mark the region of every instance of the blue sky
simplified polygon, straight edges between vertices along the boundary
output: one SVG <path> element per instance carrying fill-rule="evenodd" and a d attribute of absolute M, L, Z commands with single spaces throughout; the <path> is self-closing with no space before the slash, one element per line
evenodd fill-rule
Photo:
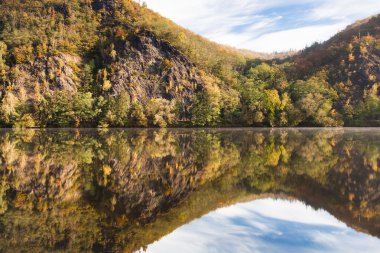
<path fill-rule="evenodd" d="M 322 42 L 355 21 L 376 14 L 380 13 L 380 0 L 263 0 L 193 0 L 189 1 L 171 0 L 146 0 L 148 7 L 171 19 L 177 23 L 216 42 L 240 48 L 263 52 L 285 51 L 293 49 L 298 50 L 316 42 Z"/>
<path fill-rule="evenodd" d="M 325 211 L 321 210 L 315 210 L 299 201 L 264 199 L 220 209 L 206 215 L 201 218 L 179 228 L 169 235 L 147 247 L 147 253 L 175 253 L 179 252 L 186 253 L 219 253 L 228 252 L 250 253 L 254 252 L 261 253 L 269 252 L 274 253 L 298 252 L 309 253 L 323 252 L 328 253 L 355 253 L 359 252 L 374 253 L 379 252 L 380 239 L 354 231 Z"/>

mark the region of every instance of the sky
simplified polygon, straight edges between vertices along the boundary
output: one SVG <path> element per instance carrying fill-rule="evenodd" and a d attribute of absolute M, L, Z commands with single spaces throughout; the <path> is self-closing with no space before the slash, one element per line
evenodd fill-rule
<path fill-rule="evenodd" d="M 179 24 L 213 41 L 230 46 L 261 52 L 278 52 L 301 49 L 316 42 L 321 42 L 328 39 L 339 31 L 343 30 L 346 26 L 358 20 L 380 13 L 380 0 L 374 0 L 247 0 L 193 0 L 189 1 L 179 0 L 146 0 L 148 7 Z"/>
<path fill-rule="evenodd" d="M 294 201 L 267 199 L 247 202 L 220 209 L 206 215 L 201 218 L 179 228 L 172 233 L 147 247 L 146 253 L 202 253 L 206 252 L 211 253 L 237 252 L 242 253 L 255 252 L 259 253 L 296 252 L 313 253 L 318 252 L 333 253 L 355 253 L 359 252 L 374 253 L 379 252 L 380 240 L 374 237 L 354 231 L 325 211 L 321 210 L 316 210 L 299 201 Z"/>

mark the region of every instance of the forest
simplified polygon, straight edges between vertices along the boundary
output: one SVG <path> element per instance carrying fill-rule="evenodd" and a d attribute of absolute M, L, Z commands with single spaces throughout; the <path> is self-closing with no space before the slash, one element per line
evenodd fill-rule
<path fill-rule="evenodd" d="M 25 128 L 44 127 L 188 127 L 253 126 L 283 127 L 294 126 L 380 126 L 380 17 L 376 16 L 354 24 L 324 43 L 314 45 L 295 54 L 281 57 L 250 53 L 213 43 L 181 27 L 152 11 L 144 4 L 140 5 L 130 0 L 77 0 L 7 1 L 1 0 L 0 5 L 0 126 L 5 127 Z"/>

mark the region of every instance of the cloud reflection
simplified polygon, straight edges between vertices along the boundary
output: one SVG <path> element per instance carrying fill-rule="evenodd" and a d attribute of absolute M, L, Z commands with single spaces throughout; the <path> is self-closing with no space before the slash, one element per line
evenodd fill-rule
<path fill-rule="evenodd" d="M 171 234 L 154 243 L 147 248 L 147 252 L 158 253 L 183 252 L 181 253 L 214 252 L 333 252 L 340 252 L 344 253 L 355 252 L 379 252 L 380 244 L 379 239 L 353 230 L 323 210 L 315 210 L 299 201 L 265 199 L 239 204 L 229 207 L 220 209 L 178 229 Z"/>

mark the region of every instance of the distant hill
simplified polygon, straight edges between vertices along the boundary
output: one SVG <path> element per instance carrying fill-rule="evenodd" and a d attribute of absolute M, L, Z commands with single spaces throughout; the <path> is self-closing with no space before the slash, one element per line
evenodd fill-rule
<path fill-rule="evenodd" d="M 361 107 L 364 100 L 368 101 L 368 99 L 374 100 L 378 99 L 380 92 L 378 88 L 380 80 L 380 15 L 359 21 L 349 26 L 343 31 L 339 33 L 326 42 L 321 44 L 317 44 L 304 50 L 293 58 L 295 65 L 295 73 L 298 79 L 308 77 L 319 71 L 326 71 L 328 76 L 328 83 L 338 92 L 339 98 L 337 102 L 337 108 L 344 110 L 348 113 L 353 107 L 357 106 Z M 379 120 L 379 111 L 371 111 L 374 113 L 373 118 Z"/>
<path fill-rule="evenodd" d="M 0 79 L 1 91 L 0 124 L 6 127 L 27 127 L 98 126 L 102 127 L 191 126 L 306 126 L 377 125 L 380 117 L 379 94 L 377 90 L 379 79 L 379 17 L 373 17 L 355 24 L 323 44 L 317 44 L 297 54 L 262 54 L 220 45 L 179 26 L 149 9 L 130 0 L 78 0 L 74 1 L 56 0 L 29 1 L 15 0 L 11 1 L 0 1 Z"/>

